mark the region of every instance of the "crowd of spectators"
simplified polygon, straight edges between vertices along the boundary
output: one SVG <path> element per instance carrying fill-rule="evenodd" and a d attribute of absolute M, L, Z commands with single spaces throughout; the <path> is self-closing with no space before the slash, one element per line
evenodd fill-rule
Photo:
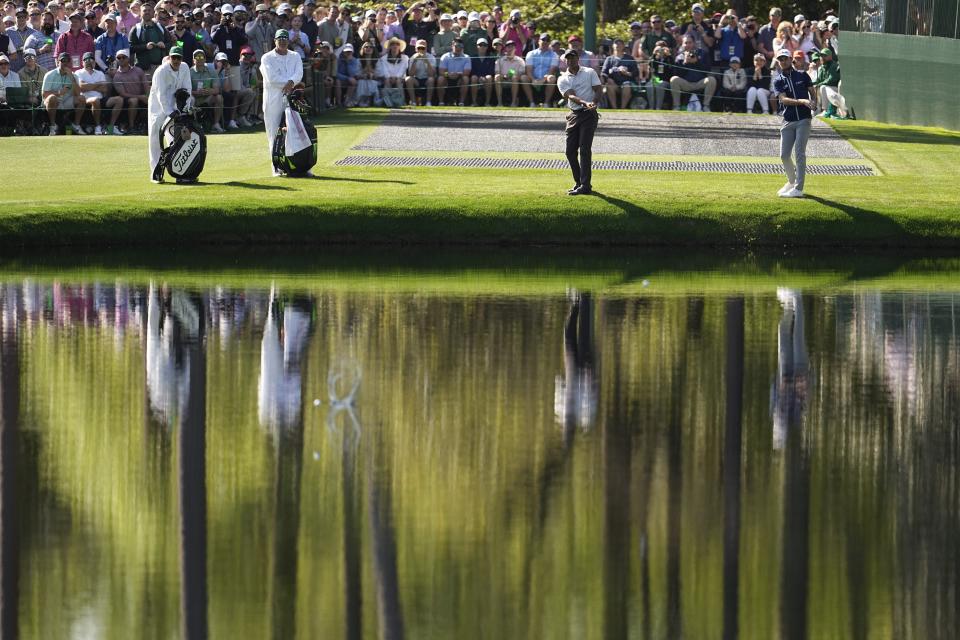
<path fill-rule="evenodd" d="M 324 96 L 314 107 L 441 105 L 557 106 L 557 79 L 567 66 L 559 54 L 567 48 L 580 52 L 580 65 L 596 69 L 604 85 L 602 103 L 606 108 L 717 110 L 775 113 L 776 51 L 789 49 L 798 69 L 809 72 L 820 89 L 827 116 L 847 117 L 848 111 L 839 89 L 838 21 L 831 13 L 816 21 L 799 14 L 787 22 L 779 8 L 772 8 L 765 25 L 755 16 L 738 17 L 733 10 L 711 14 L 698 2 L 681 21 L 654 15 L 630 24 L 630 38 L 600 39 L 597 53 L 585 50 L 580 33 L 561 37 L 542 31 L 518 10 L 443 12 L 434 0 L 361 9 L 348 5 L 317 6 L 314 0 L 298 4 L 213 3 L 202 0 L 167 0 L 160 2 L 93 0 L 78 2 L 8 0 L 3 7 L 4 30 L 0 32 L 0 132 L 126 134 L 145 132 L 144 116 L 151 75 L 174 44 L 180 46 L 191 69 L 195 101 L 211 134 L 262 123 L 258 59 L 274 46 L 273 35 L 280 28 L 290 32 L 290 49 L 304 62 L 308 95 Z"/>

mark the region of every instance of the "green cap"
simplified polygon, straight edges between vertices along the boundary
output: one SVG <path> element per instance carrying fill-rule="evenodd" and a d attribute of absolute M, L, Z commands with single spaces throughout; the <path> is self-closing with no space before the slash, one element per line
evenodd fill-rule
<path fill-rule="evenodd" d="M 824 48 L 819 51 L 821 56 L 833 56 L 833 51 L 829 48 Z"/>
<path fill-rule="evenodd" d="M 183 51 L 182 47 L 176 46 L 175 46 L 170 49 L 169 55 L 172 57 L 172 56 L 183 57 Z"/>
<path fill-rule="evenodd" d="M 277 40 L 281 39 L 288 40 L 289 38 L 289 34 L 287 30 L 283 29 L 278 29 L 275 34 L 274 39 Z"/>

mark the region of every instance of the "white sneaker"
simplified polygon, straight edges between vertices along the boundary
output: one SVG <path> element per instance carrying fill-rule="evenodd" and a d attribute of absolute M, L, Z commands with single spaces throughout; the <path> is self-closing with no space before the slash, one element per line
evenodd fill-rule
<path fill-rule="evenodd" d="M 431 101 L 427 100 L 425 104 L 426 107 L 431 107 L 432 105 Z"/>
<path fill-rule="evenodd" d="M 94 133 L 96 135 L 103 135 L 103 130 L 101 126 L 97 125 L 95 128 Z"/>
<path fill-rule="evenodd" d="M 536 108 L 536 106 L 537 106 L 535 101 L 531 101 L 530 103 L 530 107 L 532 108 Z"/>
<path fill-rule="evenodd" d="M 274 168 L 272 173 L 273 177 L 282 177 L 284 174 L 280 171 L 278 169 Z"/>
<path fill-rule="evenodd" d="M 252 126 L 251 125 L 251 123 L 243 116 L 242 116 L 236 121 L 239 126 L 244 128 Z"/>
<path fill-rule="evenodd" d="M 87 133 L 83 128 L 76 124 L 71 124 L 71 127 L 76 135 L 87 135 Z"/>
<path fill-rule="evenodd" d="M 56 136 L 58 133 L 58 129 L 57 125 L 50 125 L 49 136 Z"/>
<path fill-rule="evenodd" d="M 709 107 L 707 106 L 703 106 L 701 111 L 704 112 L 709 112 L 711 111 Z"/>
<path fill-rule="evenodd" d="M 793 188 L 781 194 L 780 193 L 780 197 L 791 198 L 800 198 L 804 197 L 803 192 L 795 188 Z"/>
<path fill-rule="evenodd" d="M 224 131 L 225 130 L 221 127 L 219 123 L 213 125 L 211 129 L 211 133 L 223 133 Z"/>
<path fill-rule="evenodd" d="M 784 186 L 779 189 L 777 193 L 778 196 L 783 196 L 787 192 L 791 190 L 795 187 L 795 184 L 791 182 L 787 182 Z"/>
<path fill-rule="evenodd" d="M 123 136 L 124 134 L 123 132 L 119 126 L 114 125 L 112 129 L 112 134 L 116 136 Z"/>
<path fill-rule="evenodd" d="M 229 129 L 234 130 L 239 128 L 237 122 L 234 120 L 232 120 L 227 123 L 227 127 L 225 128 Z"/>

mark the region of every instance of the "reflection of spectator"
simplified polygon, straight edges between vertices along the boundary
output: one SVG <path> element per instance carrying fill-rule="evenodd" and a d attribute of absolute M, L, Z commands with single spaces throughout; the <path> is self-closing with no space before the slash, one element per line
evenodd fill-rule
<path fill-rule="evenodd" d="M 720 90 L 720 104 L 719 108 L 721 111 L 742 112 L 747 90 L 747 79 L 745 71 L 741 67 L 739 56 L 735 56 L 729 59 L 730 68 L 725 71 L 722 78 L 722 86 Z"/>
<path fill-rule="evenodd" d="M 807 380 L 809 365 L 804 330 L 804 315 L 802 297 L 799 291 L 779 287 L 777 297 L 783 307 L 783 311 L 778 330 L 778 360 L 777 375 L 771 391 L 771 406 L 773 422 L 773 448 L 778 450 L 783 448 L 786 442 L 789 428 L 798 426 L 802 418 L 807 396 Z"/>
<path fill-rule="evenodd" d="M 577 425 L 586 432 L 591 428 L 596 415 L 598 391 L 592 329 L 592 301 L 589 294 L 581 294 L 574 292 L 572 304 L 564 328 L 564 377 L 556 377 L 554 405 L 556 418 L 562 424 L 565 442 L 569 442 Z"/>

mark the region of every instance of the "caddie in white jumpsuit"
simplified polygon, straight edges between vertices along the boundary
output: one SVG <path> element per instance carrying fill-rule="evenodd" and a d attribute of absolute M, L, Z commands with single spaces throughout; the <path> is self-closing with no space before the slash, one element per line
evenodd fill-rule
<path fill-rule="evenodd" d="M 152 77 L 148 106 L 148 138 L 150 165 L 149 169 L 151 176 L 161 156 L 161 147 L 159 136 L 162 127 L 168 115 L 177 108 L 175 97 L 175 92 L 179 89 L 191 90 L 191 75 L 187 65 L 182 64 L 183 51 L 181 47 L 175 46 L 170 49 L 169 59 L 157 68 Z M 152 182 L 161 182 L 156 180 Z"/>
<path fill-rule="evenodd" d="M 303 73 L 303 62 L 298 54 L 288 51 L 289 35 L 285 29 L 276 30 L 274 38 L 276 47 L 262 56 L 260 63 L 260 70 L 263 77 L 263 103 L 264 121 L 268 142 L 269 151 L 272 157 L 274 141 L 279 127 L 282 121 L 285 109 L 288 105 L 287 96 L 302 79 Z M 274 169 L 273 175 L 278 177 L 281 173 Z"/>

